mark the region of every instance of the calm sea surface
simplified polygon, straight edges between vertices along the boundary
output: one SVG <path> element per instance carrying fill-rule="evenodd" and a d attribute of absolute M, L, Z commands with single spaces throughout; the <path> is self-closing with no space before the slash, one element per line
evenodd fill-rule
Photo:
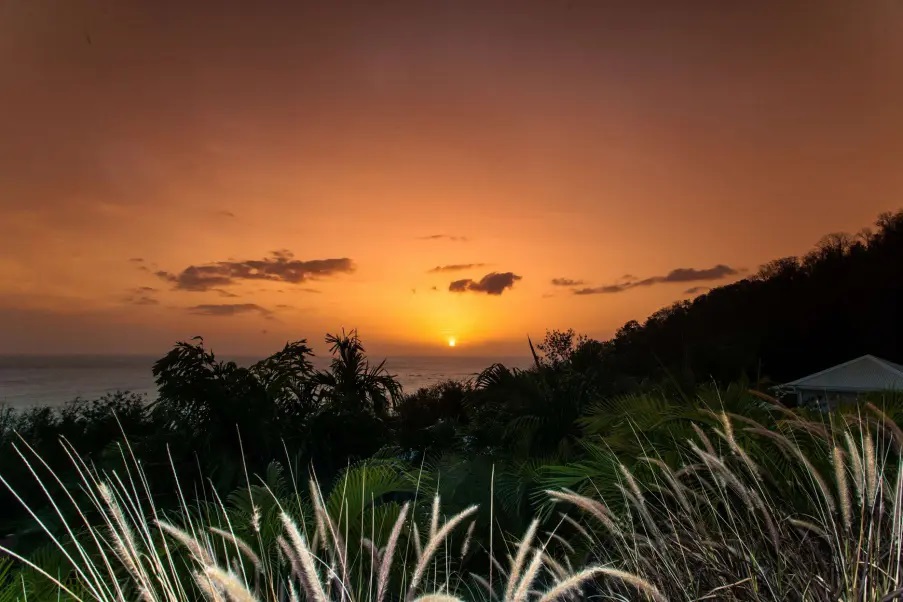
<path fill-rule="evenodd" d="M 151 369 L 156 358 L 135 356 L 0 356 L 0 403 L 13 407 L 27 407 L 39 405 L 60 405 L 77 397 L 94 398 L 119 390 L 126 390 L 147 395 L 152 400 L 156 395 Z M 521 357 L 389 357 L 386 362 L 387 369 L 398 378 L 406 393 L 447 379 L 461 380 L 469 379 L 493 363 L 499 362 L 511 367 L 529 367 L 530 359 Z M 316 357 L 313 364 L 320 369 L 328 364 L 329 358 Z M 242 365 L 249 365 L 258 358 L 230 358 Z"/>

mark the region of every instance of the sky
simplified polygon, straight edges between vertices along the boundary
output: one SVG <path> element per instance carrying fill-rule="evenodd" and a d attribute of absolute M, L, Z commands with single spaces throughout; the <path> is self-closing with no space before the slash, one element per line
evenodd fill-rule
<path fill-rule="evenodd" d="M 612 0 L 241 2 L 102 0 L 1 0 L 0 19 L 0 353 L 164 353 L 175 341 L 199 335 L 229 354 L 273 352 L 288 340 L 307 338 L 321 351 L 323 334 L 357 327 L 367 349 L 387 354 L 524 354 L 527 335 L 540 339 L 546 329 L 572 328 L 604 340 L 630 319 L 643 320 L 656 309 L 744 277 L 772 258 L 805 253 L 825 234 L 868 227 L 879 213 L 903 207 L 903 3 L 898 0 L 641 1 Z"/>

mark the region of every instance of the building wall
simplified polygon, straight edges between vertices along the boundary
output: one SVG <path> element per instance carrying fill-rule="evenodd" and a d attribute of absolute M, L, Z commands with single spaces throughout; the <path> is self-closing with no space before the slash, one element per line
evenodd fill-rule
<path fill-rule="evenodd" d="M 855 403 L 864 393 L 845 391 L 832 391 L 823 389 L 821 390 L 799 390 L 797 394 L 797 404 L 803 407 L 816 407 L 825 410 L 831 410 L 841 405 Z"/>

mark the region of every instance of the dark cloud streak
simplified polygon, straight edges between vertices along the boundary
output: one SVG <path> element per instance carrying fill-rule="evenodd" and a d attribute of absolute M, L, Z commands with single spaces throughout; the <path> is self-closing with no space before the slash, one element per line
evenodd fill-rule
<path fill-rule="evenodd" d="M 573 290 L 574 295 L 613 294 L 639 287 L 645 287 L 667 283 L 684 283 L 719 280 L 739 274 L 739 270 L 723 264 L 719 264 L 713 267 L 705 269 L 685 268 L 677 268 L 671 271 L 667 275 L 652 277 L 640 280 L 631 280 L 618 284 L 578 289 Z"/>
<path fill-rule="evenodd" d="M 264 317 L 268 318 L 272 316 L 272 312 L 264 307 L 251 303 L 244 304 L 204 304 L 198 305 L 188 308 L 189 312 L 196 315 L 200 315 L 218 317 L 227 317 L 244 314 L 253 313 L 257 313 Z"/>
<path fill-rule="evenodd" d="M 596 287 L 577 289 L 573 291 L 575 295 L 609 294 L 622 292 L 632 287 L 629 285 L 607 285 L 605 286 Z"/>
<path fill-rule="evenodd" d="M 551 280 L 551 284 L 555 286 L 561 286 L 565 287 L 578 286 L 585 284 L 585 280 L 578 280 L 566 278 L 555 278 Z"/>
<path fill-rule="evenodd" d="M 469 279 L 464 279 L 451 282 L 449 286 L 449 291 L 458 293 L 465 292 L 472 292 L 485 293 L 491 295 L 501 295 L 504 290 L 508 288 L 512 288 L 515 282 L 523 278 L 511 272 L 498 273 L 493 272 L 483 277 L 479 282 Z"/>
<path fill-rule="evenodd" d="M 152 295 L 158 291 L 154 287 L 142 286 L 130 290 L 129 295 L 124 298 L 124 302 L 133 305 L 145 306 L 158 305 L 159 301 L 155 298 Z"/>
<path fill-rule="evenodd" d="M 450 235 L 444 234 L 431 234 L 433 235 L 422 236 L 418 238 L 421 240 L 446 240 L 458 242 L 463 242 L 468 240 L 468 238 L 463 236 Z"/>
<path fill-rule="evenodd" d="M 271 256 L 261 260 L 225 261 L 197 266 L 191 265 L 177 274 L 160 270 L 155 273 L 158 277 L 173 284 L 176 290 L 195 291 L 208 291 L 235 284 L 242 281 L 263 280 L 292 283 L 300 283 L 308 280 L 331 276 L 341 273 L 349 273 L 354 271 L 354 265 L 350 258 L 335 258 L 304 261 L 295 259 L 291 251 L 274 251 Z"/>
<path fill-rule="evenodd" d="M 672 270 L 667 276 L 648 279 L 652 285 L 659 282 L 687 282 L 719 280 L 729 276 L 736 275 L 740 271 L 723 264 L 719 264 L 711 268 L 705 269 L 683 268 L 679 268 Z"/>
<path fill-rule="evenodd" d="M 472 263 L 470 264 L 453 264 L 441 266 L 437 266 L 429 270 L 428 273 L 441 273 L 446 272 L 461 271 L 484 267 L 487 265 L 483 263 Z"/>

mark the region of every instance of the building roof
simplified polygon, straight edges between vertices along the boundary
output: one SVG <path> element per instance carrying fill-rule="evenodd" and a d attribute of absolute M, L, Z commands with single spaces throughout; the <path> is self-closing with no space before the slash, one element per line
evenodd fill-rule
<path fill-rule="evenodd" d="M 903 366 L 871 355 L 865 355 L 785 384 L 784 387 L 807 390 L 849 391 L 858 392 L 893 390 L 903 390 Z"/>

